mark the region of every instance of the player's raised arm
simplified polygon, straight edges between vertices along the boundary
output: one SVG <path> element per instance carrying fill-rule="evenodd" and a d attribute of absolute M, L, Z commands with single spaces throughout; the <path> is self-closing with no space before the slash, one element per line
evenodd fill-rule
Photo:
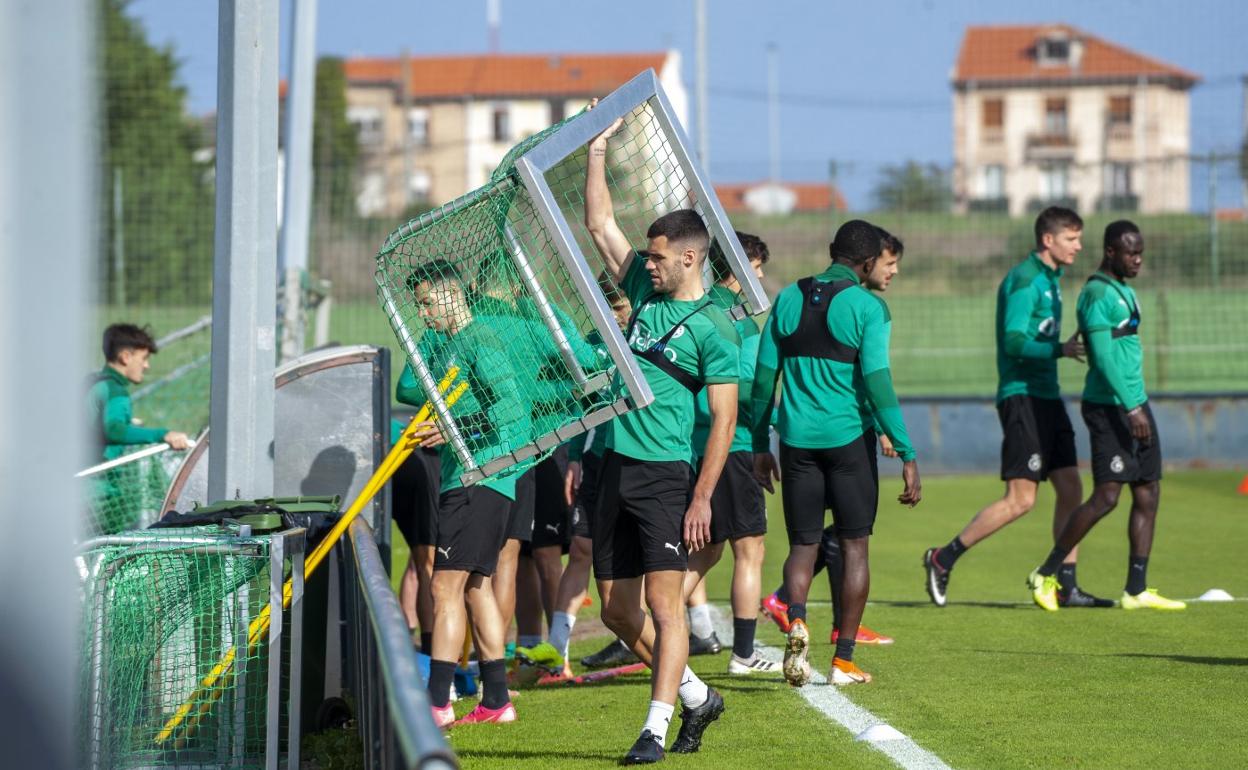
<path fill-rule="evenodd" d="M 585 223 L 597 249 L 603 258 L 609 273 L 617 283 L 622 280 L 632 248 L 627 239 L 615 220 L 612 202 L 606 179 L 606 159 L 608 140 L 618 131 L 624 120 L 620 118 L 590 142 L 588 148 L 587 170 L 585 194 Z M 590 109 L 597 103 L 595 99 Z"/>
<path fill-rule="evenodd" d="M 771 416 L 775 406 L 775 393 L 778 379 L 780 375 L 781 357 L 773 312 L 766 322 L 760 336 L 750 400 L 752 448 L 755 455 L 755 474 L 758 481 L 768 492 L 775 493 L 774 482 L 779 480 L 779 470 L 775 457 L 771 454 L 769 430 L 771 422 Z"/>

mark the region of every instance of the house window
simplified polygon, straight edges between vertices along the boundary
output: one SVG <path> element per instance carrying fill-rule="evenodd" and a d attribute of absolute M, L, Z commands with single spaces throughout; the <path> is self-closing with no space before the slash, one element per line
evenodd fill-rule
<path fill-rule="evenodd" d="M 1111 127 L 1122 126 L 1130 126 L 1132 122 L 1132 100 L 1130 96 L 1110 96 L 1108 106 L 1108 122 Z"/>
<path fill-rule="evenodd" d="M 1127 196 L 1132 195 L 1131 165 L 1127 163 L 1110 163 L 1108 169 L 1107 191 L 1110 196 Z"/>
<path fill-rule="evenodd" d="M 1044 128 L 1044 133 L 1050 136 L 1065 136 L 1067 132 L 1067 100 L 1063 97 L 1050 97 L 1045 99 Z"/>
<path fill-rule="evenodd" d="M 1041 184 L 1040 197 L 1045 200 L 1057 200 L 1069 197 L 1069 166 L 1065 164 L 1055 164 L 1041 168 Z"/>
<path fill-rule="evenodd" d="M 1070 57 L 1070 40 L 1066 38 L 1048 38 L 1040 40 L 1037 47 L 1037 57 L 1040 64 L 1054 66 L 1067 64 Z"/>
<path fill-rule="evenodd" d="M 981 167 L 981 198 L 995 199 L 1004 197 L 1004 166 L 1000 164 L 992 164 Z"/>
<path fill-rule="evenodd" d="M 425 108 L 412 108 L 408 114 L 408 130 L 411 141 L 417 146 L 428 146 L 429 142 L 429 111 Z"/>
<path fill-rule="evenodd" d="M 550 124 L 557 123 L 565 119 L 566 113 L 565 104 L 563 100 L 552 100 L 550 103 Z"/>
<path fill-rule="evenodd" d="M 496 142 L 507 142 L 511 141 L 510 111 L 507 105 L 495 105 L 493 109 L 492 116 L 493 140 Z"/>
<path fill-rule="evenodd" d="M 373 107 L 349 107 L 347 111 L 347 119 L 355 127 L 359 143 L 366 146 L 379 144 L 383 141 L 384 135 L 381 110 Z"/>
<path fill-rule="evenodd" d="M 430 200 L 431 186 L 431 178 L 428 171 L 418 169 L 413 171 L 408 180 L 408 203 L 426 203 Z"/>
<path fill-rule="evenodd" d="M 380 212 L 385 207 L 385 182 L 384 175 L 377 171 L 371 171 L 362 176 L 356 200 L 356 206 L 358 213 L 362 216 L 371 216 Z"/>
<path fill-rule="evenodd" d="M 989 98 L 982 101 L 982 126 L 986 129 L 1000 129 L 1003 127 L 1004 105 L 1003 99 L 999 98 Z"/>

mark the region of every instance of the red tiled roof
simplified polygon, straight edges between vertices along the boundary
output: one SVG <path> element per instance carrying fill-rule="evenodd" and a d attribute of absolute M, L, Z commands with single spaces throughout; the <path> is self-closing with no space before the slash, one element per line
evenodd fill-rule
<path fill-rule="evenodd" d="M 554 95 L 585 96 L 607 93 L 648 68 L 660 70 L 667 57 L 667 53 L 637 53 L 633 54 L 584 54 L 514 55 L 510 54 L 410 57 L 411 77 L 409 92 L 414 99 L 439 99 L 465 97 L 498 97 L 528 95 Z M 397 57 L 382 58 L 356 57 L 344 59 L 344 71 L 349 84 L 391 84 L 398 86 L 402 81 L 402 59 Z"/>
<path fill-rule="evenodd" d="M 1189 87 L 1199 80 L 1198 75 L 1125 48 L 1064 24 L 1016 26 L 973 26 L 967 28 L 955 65 L 953 79 L 956 85 L 970 81 L 1087 80 L 1130 79 L 1145 77 L 1175 80 L 1183 87 Z M 1037 61 L 1036 48 L 1038 40 L 1055 33 L 1080 40 L 1084 48 L 1077 67 L 1042 65 Z"/>
<path fill-rule="evenodd" d="M 784 182 L 782 186 L 796 193 L 797 199 L 793 211 L 804 212 L 828 211 L 834 208 L 838 211 L 847 211 L 847 204 L 840 190 L 823 183 Z M 750 190 L 767 184 L 765 181 L 756 183 L 742 183 L 714 184 L 714 190 L 726 214 L 749 212 L 744 196 Z"/>

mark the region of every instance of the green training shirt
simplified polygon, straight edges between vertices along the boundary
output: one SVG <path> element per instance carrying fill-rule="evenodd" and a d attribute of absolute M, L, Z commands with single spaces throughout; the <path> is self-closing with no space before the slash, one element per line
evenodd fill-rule
<path fill-rule="evenodd" d="M 1129 410 L 1141 405 L 1147 400 L 1143 372 L 1143 353 L 1138 333 L 1114 337 L 1114 329 L 1127 330 L 1138 318 L 1138 300 L 1131 286 L 1103 272 L 1097 271 L 1098 279 L 1089 280 L 1080 293 L 1077 303 L 1077 317 L 1080 330 L 1088 347 L 1088 367 L 1082 399 L 1093 403 L 1117 405 Z"/>
<path fill-rule="evenodd" d="M 480 438 L 467 440 L 478 462 L 482 464 L 503 454 L 503 447 L 511 447 L 531 434 L 530 410 L 502 344 L 490 329 L 475 319 L 452 335 L 427 335 L 421 339 L 421 349 L 435 379 L 439 380 L 452 365 L 460 367 L 459 381 L 468 381 L 468 388 L 450 409 L 465 434 L 472 430 L 471 425 L 482 426 Z M 449 442 L 439 447 L 441 463 L 441 491 L 446 492 L 463 486 L 460 477 L 464 470 Z M 396 400 L 409 405 L 422 406 L 427 398 L 408 363 L 402 374 L 396 390 Z M 516 469 L 512 468 L 479 483 L 511 499 L 515 500 Z"/>
<path fill-rule="evenodd" d="M 779 342 L 798 328 L 805 298 L 796 282 L 781 291 L 760 336 L 758 356 L 752 391 L 753 451 L 765 452 L 769 450 L 768 429 L 777 380 L 781 379 L 781 398 L 776 425 L 781 441 L 790 446 L 809 449 L 835 448 L 848 444 L 879 424 L 905 462 L 915 458 L 892 384 L 888 354 L 892 320 L 885 302 L 858 284 L 858 274 L 844 265 L 834 264 L 814 279 L 824 283 L 848 280 L 856 284 L 838 293 L 828 305 L 827 322 L 830 332 L 840 342 L 858 349 L 858 360 L 853 363 L 804 356 L 784 357 Z"/>
<path fill-rule="evenodd" d="M 96 376 L 88 392 L 88 422 L 94 426 L 94 433 L 103 439 L 101 460 L 110 460 L 123 455 L 127 446 L 160 443 L 169 429 L 158 427 L 149 428 L 133 425 L 132 404 L 129 392 L 130 383 L 121 373 L 111 366 L 105 365 Z"/>
<path fill-rule="evenodd" d="M 1062 346 L 1061 332 L 1062 300 L 1059 282 L 1063 271 L 1048 267 L 1034 251 L 1028 258 L 1007 273 L 998 290 L 995 326 L 999 382 L 997 396 L 998 402 L 1015 395 L 1027 395 L 1050 399 L 1060 398 L 1056 360 L 1061 356 Z"/>
<path fill-rule="evenodd" d="M 642 258 L 634 254 L 620 287 L 635 307 L 635 323 L 627 343 L 635 351 L 647 350 L 678 324 L 664 354 L 679 368 L 707 384 L 736 383 L 739 378 L 736 333 L 727 314 L 706 297 L 691 301 L 674 300 L 655 291 Z M 612 421 L 606 446 L 622 455 L 638 460 L 690 462 L 693 456 L 692 437 L 695 397 L 691 391 L 650 362 L 638 356 L 637 361 L 655 396 L 655 401 L 645 408 L 624 414 Z"/>
<path fill-rule="evenodd" d="M 750 418 L 751 392 L 759 342 L 759 327 L 752 317 L 744 317 L 733 322 L 739 341 L 738 412 L 730 452 L 752 451 L 751 434 L 752 422 Z M 707 397 L 704 391 L 699 393 L 695 401 L 695 417 L 692 444 L 696 459 L 702 456 L 711 426 L 711 416 Z M 726 312 L 740 302 L 741 294 L 733 292 L 722 286 L 715 286 L 707 293 L 710 300 Z"/>

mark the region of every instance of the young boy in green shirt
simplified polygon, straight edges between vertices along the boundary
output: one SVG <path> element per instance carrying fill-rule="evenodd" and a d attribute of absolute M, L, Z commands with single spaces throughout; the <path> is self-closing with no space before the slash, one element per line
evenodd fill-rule
<path fill-rule="evenodd" d="M 88 396 L 89 415 L 96 441 L 97 453 L 94 457 L 98 460 L 111 460 L 122 455 L 127 446 L 165 442 L 177 451 L 188 448 L 187 434 L 161 427 L 144 427 L 133 424 L 129 385 L 141 384 L 150 365 L 150 356 L 158 352 L 156 343 L 147 329 L 131 324 L 112 324 L 104 331 L 102 345 L 106 365 L 93 376 Z"/>

